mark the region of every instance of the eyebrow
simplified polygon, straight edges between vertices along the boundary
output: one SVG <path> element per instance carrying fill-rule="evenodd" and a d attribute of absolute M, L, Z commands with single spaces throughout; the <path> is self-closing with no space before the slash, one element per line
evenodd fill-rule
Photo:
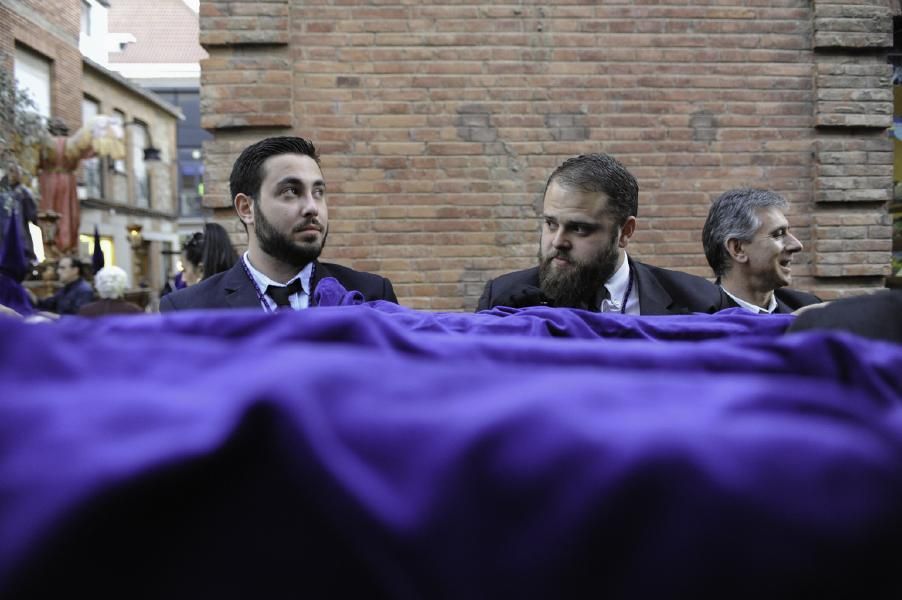
<path fill-rule="evenodd" d="M 578 220 L 565 220 L 563 224 L 567 227 L 579 226 L 588 229 L 594 229 L 602 227 L 602 223 Z M 542 216 L 543 220 L 550 221 L 560 224 L 560 220 L 554 216 L 543 214 Z"/>
<path fill-rule="evenodd" d="M 296 177 L 292 176 L 288 176 L 283 178 L 276 182 L 276 186 L 279 187 L 286 185 L 296 185 L 302 187 L 306 184 L 304 181 Z M 325 187 L 325 181 L 322 179 L 317 179 L 312 182 L 312 187 Z"/>

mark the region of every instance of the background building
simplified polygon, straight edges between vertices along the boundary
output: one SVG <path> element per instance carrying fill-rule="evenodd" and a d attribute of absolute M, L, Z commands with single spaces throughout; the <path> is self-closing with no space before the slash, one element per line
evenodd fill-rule
<path fill-rule="evenodd" d="M 554 2 L 540 5 L 440 2 L 311 4 L 297 0 L 248 1 L 212 0 L 200 2 L 201 42 L 211 56 L 202 62 L 202 125 L 215 136 L 205 147 L 207 179 L 205 201 L 243 243 L 227 190 L 228 169 L 241 147 L 266 135 L 294 133 L 314 140 L 322 151 L 330 192 L 331 232 L 327 258 L 391 277 L 402 303 L 419 308 L 472 309 L 487 277 L 536 263 L 541 194 L 547 174 L 567 156 L 598 151 L 611 153 L 627 165 L 640 182 L 640 225 L 629 250 L 650 263 L 710 276 L 699 237 L 710 200 L 728 188 L 751 185 L 771 188 L 790 199 L 792 227 L 807 247 L 794 267 L 796 286 L 829 297 L 881 288 L 890 272 L 891 222 L 886 206 L 892 197 L 892 89 L 887 58 L 898 1 L 841 2 L 782 0 L 769 2 L 593 3 Z"/>
<path fill-rule="evenodd" d="M 127 156 L 124 160 L 92 159 L 84 163 L 80 193 L 82 209 L 81 226 L 83 247 L 81 254 L 90 256 L 94 226 L 115 250 L 112 260 L 130 272 L 134 283 L 159 291 L 174 268 L 171 252 L 178 251 L 176 173 L 176 125 L 181 115 L 178 110 L 151 93 L 85 58 L 82 82 L 83 96 L 83 115 L 86 120 L 96 114 L 116 115 L 126 124 Z M 119 252 L 125 253 L 121 262 Z"/>
<path fill-rule="evenodd" d="M 0 5 L 0 53 L 3 68 L 13 71 L 19 83 L 35 100 L 40 114 L 46 118 L 54 117 L 63 119 L 73 132 L 88 118 L 97 114 L 119 116 L 125 123 L 126 160 L 118 161 L 94 159 L 84 162 L 80 175 L 79 197 L 81 201 L 80 254 L 89 257 L 92 248 L 94 226 L 100 230 L 106 263 L 119 265 L 129 273 L 135 286 L 145 284 L 151 292 L 150 302 L 172 268 L 160 255 L 163 248 L 177 248 L 176 143 L 176 124 L 181 115 L 177 108 L 104 67 L 108 44 L 118 47 L 121 40 L 107 36 L 109 2 L 102 0 L 69 0 L 54 2 L 31 0 L 4 0 Z"/>
<path fill-rule="evenodd" d="M 158 0 L 152 3 L 130 2 L 112 2 L 109 11 L 109 25 L 112 37 L 123 42 L 109 51 L 107 67 L 149 90 L 179 109 L 184 117 L 178 124 L 177 132 L 178 196 L 179 231 L 183 236 L 200 230 L 205 219 L 209 218 L 211 211 L 202 207 L 201 200 L 203 193 L 203 170 L 202 143 L 212 138 L 200 125 L 200 61 L 208 57 L 199 42 L 198 3 L 184 0 Z"/>

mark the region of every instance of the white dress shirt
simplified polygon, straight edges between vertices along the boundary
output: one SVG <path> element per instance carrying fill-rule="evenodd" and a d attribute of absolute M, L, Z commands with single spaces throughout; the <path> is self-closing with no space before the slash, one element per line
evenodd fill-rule
<path fill-rule="evenodd" d="M 250 262 L 247 250 L 242 258 L 251 274 L 258 289 L 262 295 L 265 303 L 264 307 L 274 312 L 277 308 L 277 303 L 265 292 L 269 286 L 284 287 L 297 279 L 300 279 L 302 290 L 289 296 L 289 300 L 293 309 L 298 310 L 304 309 L 309 307 L 310 292 L 310 283 L 313 267 L 313 261 L 308 264 L 285 284 L 274 281 L 256 269 Z"/>
<path fill-rule="evenodd" d="M 627 255 L 624 251 L 622 264 L 608 280 L 603 287 L 607 289 L 609 297 L 599 303 L 599 312 L 612 312 L 621 313 L 622 303 L 630 282 L 630 269 Z M 626 305 L 625 314 L 640 315 L 640 309 L 638 283 L 637 279 L 633 273 L 632 285 Z"/>
<path fill-rule="evenodd" d="M 777 301 L 774 294 L 771 295 L 770 303 L 766 309 L 748 302 L 732 294 L 721 285 L 721 289 L 742 308 L 756 314 L 771 314 L 777 309 Z"/>

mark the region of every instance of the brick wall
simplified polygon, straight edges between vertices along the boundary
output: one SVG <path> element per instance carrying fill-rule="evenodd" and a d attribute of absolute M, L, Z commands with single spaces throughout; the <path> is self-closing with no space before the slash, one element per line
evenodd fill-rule
<path fill-rule="evenodd" d="M 710 200 L 729 187 L 768 186 L 791 201 L 790 220 L 807 249 L 795 265 L 796 286 L 831 297 L 881 286 L 889 266 L 888 225 L 884 205 L 891 187 L 891 157 L 885 144 L 887 72 L 883 56 L 890 41 L 892 3 L 774 0 L 766 3 L 730 2 L 595 3 L 555 2 L 545 5 L 408 2 L 201 1 L 201 39 L 211 57 L 202 63 L 202 123 L 216 135 L 207 146 L 207 202 L 242 242 L 244 237 L 230 208 L 227 181 L 232 160 L 247 143 L 268 135 L 293 133 L 312 139 L 321 150 L 329 191 L 331 233 L 325 258 L 390 277 L 404 305 L 437 310 L 472 309 L 487 277 L 535 264 L 542 190 L 548 174 L 566 157 L 586 152 L 610 152 L 632 170 L 640 185 L 639 228 L 629 248 L 634 256 L 658 265 L 709 276 L 699 237 Z M 864 234 L 846 238 L 846 225 Z"/>
<path fill-rule="evenodd" d="M 892 46 L 892 14 L 899 11 L 895 2 L 852 2 L 832 0 L 818 0 L 814 3 L 815 123 L 817 139 L 814 150 L 815 159 L 812 256 L 813 272 L 824 296 L 847 293 L 857 285 L 866 285 L 891 274 L 889 256 L 892 245 L 892 222 L 885 206 L 892 200 L 893 145 L 885 130 L 892 125 L 893 103 L 891 80 L 892 68 L 886 61 L 885 49 Z"/>
<path fill-rule="evenodd" d="M 5 68 L 12 70 L 16 45 L 21 43 L 52 61 L 51 111 L 53 116 L 64 119 L 73 131 L 81 124 L 81 97 L 80 84 L 82 69 L 82 61 L 78 46 L 80 23 L 80 3 L 72 0 L 18 0 L 0 4 L 0 48 L 6 61 Z"/>

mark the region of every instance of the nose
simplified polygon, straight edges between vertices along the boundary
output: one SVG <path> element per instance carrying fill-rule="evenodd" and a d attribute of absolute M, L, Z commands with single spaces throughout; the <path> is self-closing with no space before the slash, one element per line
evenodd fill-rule
<path fill-rule="evenodd" d="M 316 200 L 310 190 L 303 196 L 302 215 L 306 218 L 318 217 L 319 211 Z"/>
<path fill-rule="evenodd" d="M 569 249 L 570 245 L 569 239 L 566 235 L 563 227 L 559 227 L 555 233 L 551 241 L 553 247 L 557 249 Z"/>
<path fill-rule="evenodd" d="M 794 253 L 801 251 L 804 248 L 800 240 L 790 233 L 788 233 L 788 241 L 785 249 L 787 252 Z"/>

